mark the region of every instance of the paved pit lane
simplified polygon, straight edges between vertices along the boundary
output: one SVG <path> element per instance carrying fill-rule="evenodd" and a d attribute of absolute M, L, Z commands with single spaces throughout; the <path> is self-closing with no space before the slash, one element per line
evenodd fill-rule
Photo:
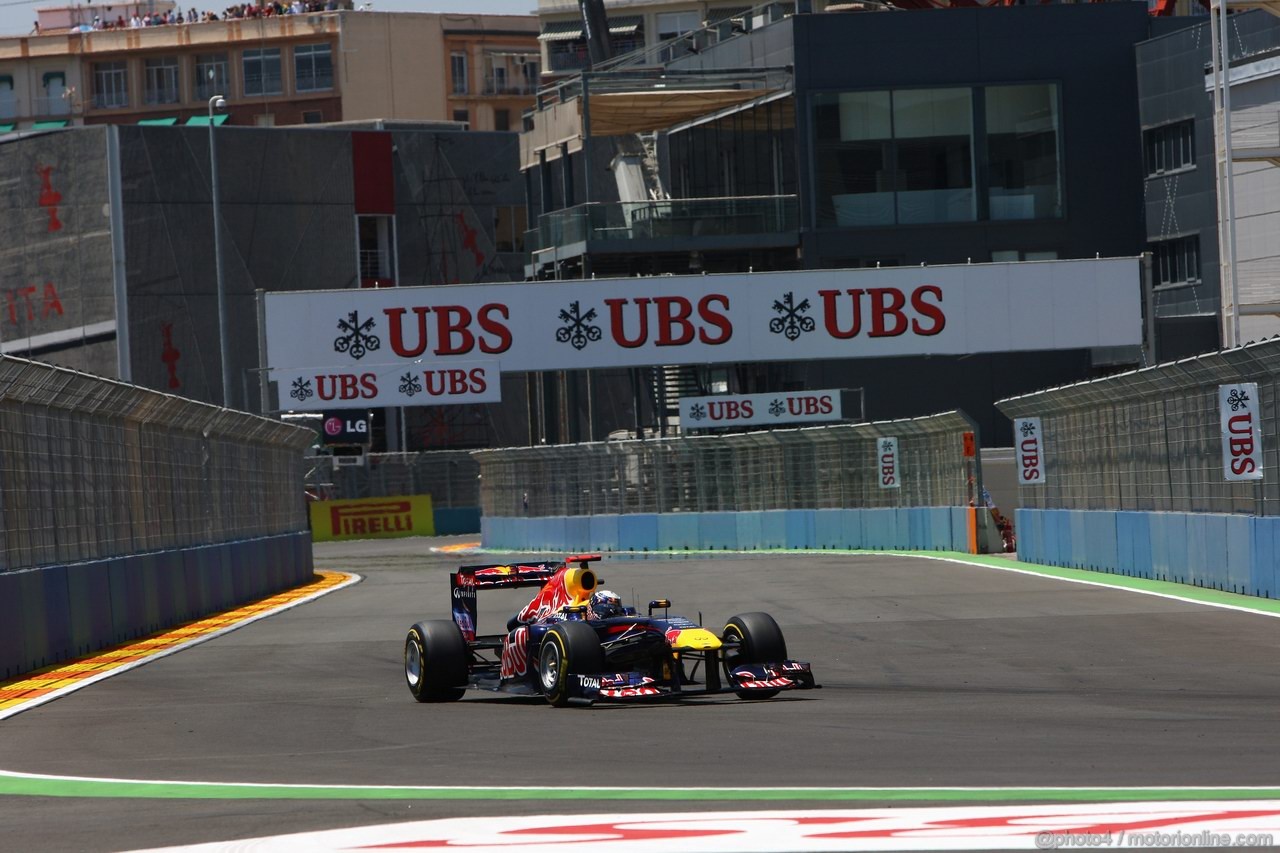
<path fill-rule="evenodd" d="M 317 545 L 317 566 L 361 574 L 356 585 L 104 681 L 0 723 L 0 770 L 99 779 L 224 783 L 226 787 L 96 785 L 0 776 L 3 848 L 23 851 L 124 850 L 426 819 L 476 816 L 834 807 L 887 803 L 1099 801 L 1109 799 L 1275 799 L 1280 791 L 1190 792 L 1052 792 L 1043 788 L 1278 786 L 1276 700 L 1280 691 L 1280 620 L 1268 616 L 941 560 L 879 555 L 745 555 L 605 559 L 598 572 L 629 604 L 671 597 L 673 610 L 717 627 L 734 612 L 769 610 L 785 630 L 790 656 L 812 662 L 821 689 L 753 703 L 726 696 L 675 704 L 553 709 L 539 701 L 473 692 L 457 704 L 420 705 L 411 699 L 400 670 L 403 634 L 419 618 L 448 618 L 448 571 L 460 563 L 506 561 L 516 556 L 433 554 L 438 539 Z M 481 592 L 480 629 L 497 631 L 527 591 Z M 336 787 L 264 790 L 231 783 Z M 667 791 L 727 787 L 761 791 Z M 796 787 L 842 789 L 838 792 L 776 790 Z"/>

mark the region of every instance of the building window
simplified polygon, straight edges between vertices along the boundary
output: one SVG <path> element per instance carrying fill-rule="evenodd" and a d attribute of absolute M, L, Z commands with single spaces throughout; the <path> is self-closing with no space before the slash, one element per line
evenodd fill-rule
<path fill-rule="evenodd" d="M 194 77 L 194 93 L 196 101 L 207 101 L 215 95 L 229 95 L 229 88 L 227 55 L 223 53 L 201 54 L 196 55 Z"/>
<path fill-rule="evenodd" d="M 282 94 L 281 61 L 281 54 L 278 48 L 268 49 L 246 49 L 243 53 L 244 91 L 245 96 Z"/>
<path fill-rule="evenodd" d="M 296 91 L 303 92 L 331 90 L 333 86 L 333 76 L 331 58 L 331 47 L 327 44 L 297 46 L 294 51 Z"/>
<path fill-rule="evenodd" d="M 144 62 L 144 100 L 146 104 L 174 104 L 180 101 L 179 93 L 178 60 L 176 56 L 147 58 Z"/>
<path fill-rule="evenodd" d="M 94 87 L 93 103 L 95 108 L 102 109 L 118 108 L 128 106 L 127 69 L 124 61 L 94 63 L 92 67 Z"/>
<path fill-rule="evenodd" d="M 1194 120 L 1183 121 L 1144 131 L 1143 136 L 1146 176 L 1151 177 L 1179 170 L 1194 168 L 1195 163 L 1194 142 L 1195 129 Z"/>
<path fill-rule="evenodd" d="M 992 262 L 1009 262 L 1055 260 L 1059 257 L 1055 250 L 1023 251 L 1011 249 L 1009 250 L 992 250 L 991 255 Z"/>
<path fill-rule="evenodd" d="M 658 42 L 674 39 L 701 28 L 701 15 L 694 10 L 685 12 L 659 13 L 656 18 Z M 671 46 L 664 47 L 659 51 L 658 62 L 668 62 L 680 58 L 688 52 L 688 47 L 694 43 L 690 39 Z"/>
<path fill-rule="evenodd" d="M 506 109 L 496 109 L 494 112 L 494 129 L 497 131 L 506 131 L 510 130 L 510 111 Z"/>
<path fill-rule="evenodd" d="M 904 89 L 820 94 L 814 97 L 814 142 L 817 219 L 819 227 L 852 227 L 990 220 L 1057 218 L 1063 216 L 1058 89 L 1049 83 L 977 88 Z M 986 186 L 979 186 L 977 163 L 985 161 Z"/>
<path fill-rule="evenodd" d="M 1060 126 L 1056 86 L 1045 84 L 986 87 L 985 93 L 987 149 L 989 182 L 988 199 L 990 219 L 1001 220 L 1057 218 L 1062 215 L 1061 169 L 1058 143 Z"/>
<path fill-rule="evenodd" d="M 453 111 L 453 121 L 465 123 L 469 123 L 469 110 L 465 109 L 457 109 Z"/>
<path fill-rule="evenodd" d="M 495 211 L 495 248 L 497 252 L 524 252 L 524 235 L 527 229 L 527 209 L 522 205 L 516 206 L 496 206 Z"/>
<path fill-rule="evenodd" d="M 452 90 L 453 94 L 465 94 L 469 91 L 468 86 L 467 57 L 465 53 L 456 53 L 451 53 L 451 68 Z"/>
<path fill-rule="evenodd" d="M 13 76 L 3 74 L 0 78 L 0 119 L 14 119 L 17 114 L 17 103 L 15 98 Z"/>
<path fill-rule="evenodd" d="M 359 275 L 362 286 L 378 286 L 382 284 L 393 284 L 395 280 L 393 217 L 384 215 L 366 215 L 357 217 L 357 246 Z"/>
<path fill-rule="evenodd" d="M 819 224 L 853 226 L 971 221 L 976 219 L 973 156 L 972 91 L 965 88 L 836 93 L 815 96 Z"/>
<path fill-rule="evenodd" d="M 1175 287 L 1195 284 L 1200 281 L 1199 239 L 1198 234 L 1152 243 L 1154 287 Z"/>
<path fill-rule="evenodd" d="M 315 124 L 323 122 L 323 115 L 322 111 L 314 110 L 316 111 L 302 111 L 302 120 L 304 124 Z"/>

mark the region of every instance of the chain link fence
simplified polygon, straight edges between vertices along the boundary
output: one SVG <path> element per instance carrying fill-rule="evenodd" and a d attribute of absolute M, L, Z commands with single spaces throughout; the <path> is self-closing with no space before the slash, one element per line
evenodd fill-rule
<path fill-rule="evenodd" d="M 1019 488 L 1021 506 L 1032 508 L 1200 512 L 1280 515 L 1280 439 L 1277 435 L 1277 381 L 1280 377 L 1280 340 L 1271 340 L 1092 381 L 999 401 L 998 408 L 1010 418 L 1041 417 L 1045 483 Z M 1223 475 L 1217 386 L 1236 382 L 1258 382 L 1264 455 L 1264 477 L 1262 481 L 1227 482 Z"/>
<path fill-rule="evenodd" d="M 364 465 L 351 465 L 334 468 L 333 457 L 326 455 L 308 456 L 305 460 L 305 482 L 308 492 L 317 499 L 328 500 L 430 494 L 434 508 L 471 508 L 480 506 L 479 465 L 469 451 L 425 451 L 414 453 L 366 454 Z"/>
<path fill-rule="evenodd" d="M 908 420 L 736 434 L 473 451 L 481 469 L 480 507 L 487 517 L 537 517 L 615 514 L 914 506 L 966 506 L 971 496 L 968 478 L 973 461 L 964 457 L 963 433 L 977 430 L 961 411 Z M 880 487 L 880 455 L 877 439 L 897 436 L 901 488 L 888 489 Z"/>
<path fill-rule="evenodd" d="M 307 530 L 304 502 L 298 486 L 302 478 L 302 454 L 315 434 L 297 427 L 45 364 L 0 356 L 0 572 Z"/>

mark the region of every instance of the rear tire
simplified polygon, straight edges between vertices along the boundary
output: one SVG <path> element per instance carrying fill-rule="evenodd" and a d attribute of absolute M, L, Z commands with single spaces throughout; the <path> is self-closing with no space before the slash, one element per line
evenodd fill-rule
<path fill-rule="evenodd" d="M 418 702 L 440 702 L 457 701 L 463 697 L 469 677 L 469 654 L 466 643 L 456 624 L 448 620 L 430 620 L 417 623 L 410 630 L 405 640 L 404 659 L 405 677 L 411 693 Z"/>
<path fill-rule="evenodd" d="M 737 615 L 729 619 L 722 634 L 723 641 L 739 643 L 739 648 L 735 654 L 725 656 L 724 663 L 727 677 L 732 681 L 732 670 L 740 664 L 777 663 L 787 659 L 786 643 L 781 630 L 772 616 L 762 611 Z M 745 699 L 768 699 L 778 694 L 779 690 L 750 690 L 746 691 L 736 691 L 738 696 Z"/>
<path fill-rule="evenodd" d="M 568 704 L 571 693 L 570 686 L 573 676 L 602 673 L 605 668 L 604 654 L 596 631 L 585 622 L 569 621 L 557 624 L 544 635 L 539 653 L 539 678 L 543 693 L 549 703 L 558 708 Z"/>

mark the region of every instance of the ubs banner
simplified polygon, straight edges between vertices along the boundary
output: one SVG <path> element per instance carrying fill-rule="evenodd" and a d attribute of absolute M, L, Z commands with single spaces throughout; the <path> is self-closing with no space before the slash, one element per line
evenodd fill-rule
<path fill-rule="evenodd" d="M 326 394 L 339 387 L 357 395 L 367 382 L 377 387 L 441 370 L 467 377 L 449 386 L 436 382 L 437 402 L 451 402 L 452 389 L 476 393 L 475 366 L 499 361 L 503 371 L 523 372 L 590 368 L 1019 351 L 1141 344 L 1140 268 L 1138 259 L 1091 260 L 595 280 L 272 293 L 266 294 L 267 355 L 272 379 L 282 383 L 281 404 L 293 405 L 286 392 L 304 373 L 324 374 Z M 415 406 L 424 398 L 416 395 L 404 402 Z M 497 386 L 486 373 L 485 387 Z"/>
<path fill-rule="evenodd" d="M 1041 421 L 1038 417 L 1014 419 L 1013 423 L 1016 457 L 1017 481 L 1019 485 L 1036 485 L 1045 483 L 1045 464 Z"/>
<path fill-rule="evenodd" d="M 1225 479 L 1229 481 L 1263 480 L 1263 465 L 1260 423 L 1260 400 L 1257 383 L 1235 383 L 1220 386 L 1219 397 L 1223 466 Z"/>
<path fill-rule="evenodd" d="M 319 501 L 310 504 L 310 516 L 313 541 L 326 541 L 417 536 L 430 536 L 435 534 L 431 496 L 427 495 L 413 495 L 353 500 Z"/>
<path fill-rule="evenodd" d="M 824 390 L 680 398 L 680 422 L 684 429 L 806 423 L 827 423 L 842 420 L 841 390 Z"/>

